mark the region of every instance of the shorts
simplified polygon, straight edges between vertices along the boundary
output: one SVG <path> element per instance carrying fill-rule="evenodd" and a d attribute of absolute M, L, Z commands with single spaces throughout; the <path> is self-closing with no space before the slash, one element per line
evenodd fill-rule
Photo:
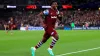
<path fill-rule="evenodd" d="M 14 25 L 12 24 L 10 25 L 9 26 L 9 30 L 12 30 L 14 27 Z"/>
<path fill-rule="evenodd" d="M 56 30 L 52 27 L 49 27 L 45 28 L 45 30 L 44 37 L 49 36 L 53 36 L 53 37 L 57 34 Z"/>

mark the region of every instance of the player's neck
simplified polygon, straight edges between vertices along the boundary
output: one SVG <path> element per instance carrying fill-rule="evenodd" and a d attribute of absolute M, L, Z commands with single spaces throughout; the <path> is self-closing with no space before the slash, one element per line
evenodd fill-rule
<path fill-rule="evenodd" d="M 55 8 L 51 7 L 52 10 L 58 10 Z"/>

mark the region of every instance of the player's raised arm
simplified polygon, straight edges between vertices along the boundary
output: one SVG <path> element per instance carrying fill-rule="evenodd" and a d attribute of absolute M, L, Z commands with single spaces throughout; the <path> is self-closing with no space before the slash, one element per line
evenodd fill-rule
<path fill-rule="evenodd" d="M 39 17 L 40 22 L 42 26 L 44 25 L 42 17 L 43 13 L 44 12 L 40 12 L 37 16 Z"/>
<path fill-rule="evenodd" d="M 43 21 L 44 21 L 42 16 L 44 15 L 44 16 L 49 14 L 49 11 L 47 10 L 45 10 L 41 12 L 38 14 L 38 16 L 40 20 L 41 25 L 45 28 L 46 26 Z"/>

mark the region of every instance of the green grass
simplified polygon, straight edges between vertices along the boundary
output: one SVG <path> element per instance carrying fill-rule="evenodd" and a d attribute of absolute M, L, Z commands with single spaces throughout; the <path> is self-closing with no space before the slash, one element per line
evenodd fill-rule
<path fill-rule="evenodd" d="M 56 56 L 57 55 L 67 53 L 78 51 L 88 49 L 99 47 L 100 47 L 100 30 L 75 30 L 69 31 L 60 30 L 56 31 L 58 32 L 60 38 L 53 50 Z M 0 31 L 0 56 L 31 56 L 31 52 L 30 48 L 33 46 L 35 46 L 42 38 L 42 34 L 43 36 L 44 31 L 14 31 L 14 33 L 12 36 L 10 33 L 6 34 L 5 31 Z M 36 51 L 36 56 L 50 56 L 47 51 L 47 49 L 49 46 L 52 40 L 51 38 L 44 44 L 43 45 L 43 46 Z M 67 55 L 64 56 L 100 56 L 100 49 L 96 49 L 98 50 L 94 50 L 86 52 L 79 53 Z"/>

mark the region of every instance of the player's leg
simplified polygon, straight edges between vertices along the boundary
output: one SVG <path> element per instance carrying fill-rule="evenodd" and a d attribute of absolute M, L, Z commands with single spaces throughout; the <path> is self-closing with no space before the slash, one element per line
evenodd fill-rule
<path fill-rule="evenodd" d="M 10 30 L 10 25 L 7 25 L 7 27 L 8 29 L 6 30 L 7 34 Z"/>
<path fill-rule="evenodd" d="M 37 49 L 43 45 L 41 44 L 44 44 L 50 37 L 51 36 L 47 34 L 47 33 L 45 33 L 42 40 L 34 47 L 31 47 L 32 52 L 32 56 L 35 56 L 35 53 L 36 49 Z"/>
<path fill-rule="evenodd" d="M 7 34 L 7 32 L 8 25 L 6 25 L 5 23 L 4 27 Z"/>
<path fill-rule="evenodd" d="M 54 30 L 52 30 L 51 35 L 53 36 L 52 39 L 52 44 L 51 42 L 49 49 L 48 47 L 48 52 L 49 52 L 51 56 L 54 56 L 54 54 L 52 50 L 52 49 L 55 45 L 59 38 L 57 32 Z"/>
<path fill-rule="evenodd" d="M 11 32 L 10 30 L 11 34 L 13 34 L 13 30 L 14 28 L 12 24 L 11 28 Z"/>
<path fill-rule="evenodd" d="M 37 49 L 40 47 L 41 47 L 41 45 L 45 43 L 50 37 L 50 35 L 49 35 L 46 33 L 45 33 L 42 40 L 34 47 Z"/>
<path fill-rule="evenodd" d="M 52 42 L 50 46 L 51 49 L 54 47 L 59 38 L 58 34 L 57 33 L 53 35 L 52 38 Z"/>
<path fill-rule="evenodd" d="M 4 25 L 5 30 L 6 32 L 7 25 Z"/>

